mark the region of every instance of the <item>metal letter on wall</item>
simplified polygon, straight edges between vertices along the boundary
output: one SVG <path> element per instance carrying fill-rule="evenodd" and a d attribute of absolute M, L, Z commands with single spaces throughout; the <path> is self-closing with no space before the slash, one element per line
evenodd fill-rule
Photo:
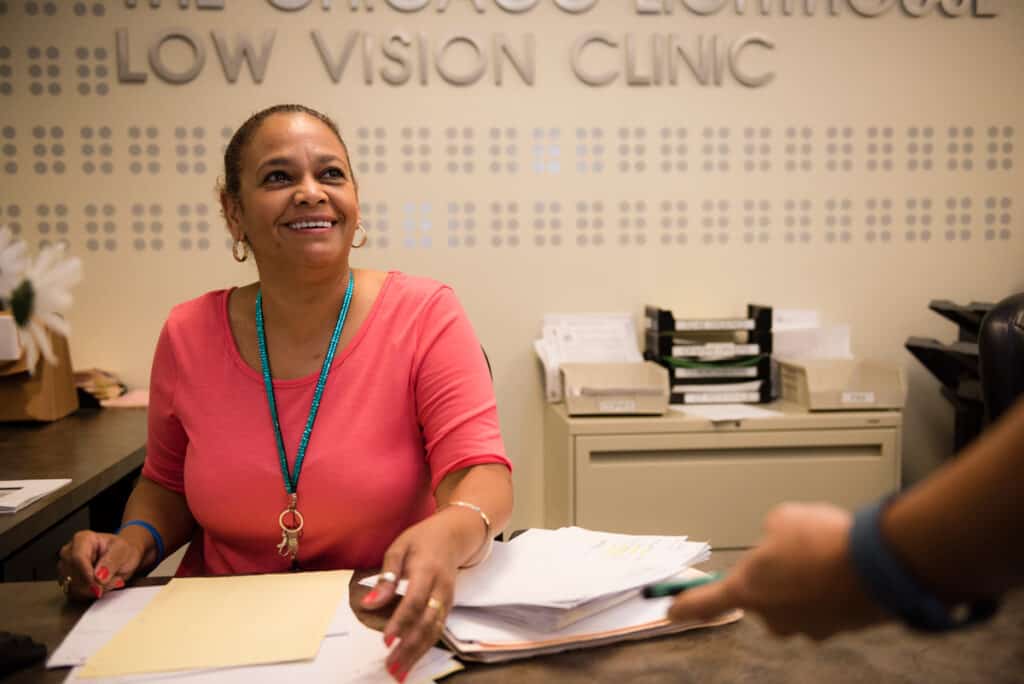
<path fill-rule="evenodd" d="M 437 11 L 438 13 L 442 13 L 447 10 L 450 0 L 439 0 Z M 473 4 L 478 14 L 484 12 L 484 7 L 481 0 L 470 0 Z"/>
<path fill-rule="evenodd" d="M 399 30 L 391 33 L 382 44 L 382 56 L 391 63 L 381 69 L 381 79 L 390 85 L 396 86 L 405 84 L 410 79 L 412 72 L 410 64 L 408 50 L 412 45 L 412 40 L 407 32 Z M 392 70 L 391 66 L 396 66 L 397 70 Z"/>
<path fill-rule="evenodd" d="M 318 30 L 314 30 L 311 34 L 325 68 L 334 83 L 339 82 L 343 74 L 360 34 L 356 32 L 350 32 L 346 34 L 346 39 L 342 47 L 341 53 L 336 61 L 332 60 L 328 46 Z"/>
<path fill-rule="evenodd" d="M 562 10 L 568 13 L 577 14 L 585 12 L 593 8 L 597 1 L 598 0 L 555 0 L 555 4 Z"/>
<path fill-rule="evenodd" d="M 523 42 L 526 54 L 525 58 L 521 55 L 518 59 L 512 51 L 505 34 L 499 33 L 494 35 L 492 42 L 492 50 L 494 62 L 494 69 L 495 85 L 499 86 L 503 85 L 502 56 L 506 56 L 513 67 L 525 84 L 533 86 L 535 78 L 535 42 L 533 33 L 528 33 L 523 36 Z"/>
<path fill-rule="evenodd" d="M 750 34 L 739 39 L 731 46 L 729 57 L 729 64 L 731 72 L 735 79 L 743 85 L 751 88 L 765 85 L 774 80 L 775 76 L 774 72 L 768 72 L 759 76 L 755 76 L 744 73 L 739 67 L 739 56 L 743 49 L 749 45 L 758 45 L 770 50 L 774 49 L 775 45 L 766 37 L 760 34 Z"/>
<path fill-rule="evenodd" d="M 570 54 L 570 61 L 572 70 L 579 80 L 590 86 L 604 86 L 617 79 L 618 73 L 612 70 L 602 74 L 589 73 L 584 70 L 580 62 L 584 49 L 591 43 L 600 43 L 613 48 L 617 48 L 618 44 L 613 38 L 602 32 L 588 32 L 579 37 L 572 46 Z"/>
<path fill-rule="evenodd" d="M 158 77 L 168 83 L 175 84 L 181 84 L 189 82 L 195 79 L 201 71 L 205 63 L 205 50 L 198 37 L 188 29 L 182 28 L 174 28 L 161 32 L 149 50 L 149 64 Z M 168 40 L 181 40 L 190 46 L 193 52 L 193 60 L 191 66 L 182 72 L 174 72 L 163 63 L 161 55 L 161 48 Z"/>
<path fill-rule="evenodd" d="M 701 15 L 708 15 L 715 14 L 721 11 L 728 0 L 682 0 L 683 4 L 693 13 Z"/>
<path fill-rule="evenodd" d="M 411 13 L 412 12 L 420 11 L 429 4 L 430 0 L 386 0 L 386 4 L 398 11 Z"/>
<path fill-rule="evenodd" d="M 119 28 L 116 32 L 116 49 L 117 55 L 118 77 L 119 82 L 124 83 L 144 83 L 147 79 L 146 72 L 131 71 L 129 42 L 127 30 Z"/>
<path fill-rule="evenodd" d="M 495 3 L 503 10 L 510 13 L 520 13 L 525 12 L 531 9 L 537 4 L 538 0 L 495 0 Z"/>
<path fill-rule="evenodd" d="M 277 9 L 288 11 L 295 11 L 303 9 L 310 4 L 310 0 L 267 0 L 271 5 Z"/>
<path fill-rule="evenodd" d="M 865 17 L 877 17 L 891 10 L 897 0 L 848 0 L 851 9 L 858 14 Z"/>
<path fill-rule="evenodd" d="M 486 71 L 486 59 L 483 50 L 471 36 L 455 35 L 441 42 L 435 53 L 435 66 L 442 79 L 452 85 L 461 86 L 473 85 Z M 444 65 L 444 58 L 449 47 L 458 43 L 464 43 L 471 46 L 476 55 L 477 63 L 469 73 L 461 75 L 450 72 Z"/>
<path fill-rule="evenodd" d="M 248 63 L 254 82 L 258 84 L 263 82 L 268 62 L 276 35 L 276 31 L 264 32 L 262 46 L 258 56 L 247 35 L 236 34 L 237 51 L 232 52 L 226 37 L 220 32 L 211 30 L 211 35 L 226 78 L 231 83 L 235 83 L 240 73 L 243 61 Z"/>

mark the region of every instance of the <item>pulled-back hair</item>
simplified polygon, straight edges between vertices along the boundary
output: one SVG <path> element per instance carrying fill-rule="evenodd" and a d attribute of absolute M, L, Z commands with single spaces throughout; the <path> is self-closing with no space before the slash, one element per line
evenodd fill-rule
<path fill-rule="evenodd" d="M 281 104 L 272 106 L 255 113 L 236 130 L 225 150 L 224 157 L 224 182 L 220 189 L 233 198 L 239 198 L 241 187 L 242 157 L 246 147 L 265 120 L 274 114 L 285 113 L 301 113 L 315 118 L 322 122 L 334 133 L 348 157 L 348 150 L 337 125 L 330 117 L 312 108 L 298 104 Z M 350 169 L 352 180 L 355 184 L 354 170 Z"/>

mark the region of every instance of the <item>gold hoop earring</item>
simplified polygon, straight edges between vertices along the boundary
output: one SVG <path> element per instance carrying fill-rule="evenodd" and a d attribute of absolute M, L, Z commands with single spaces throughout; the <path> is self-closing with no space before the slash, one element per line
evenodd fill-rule
<path fill-rule="evenodd" d="M 357 223 L 356 234 L 361 230 L 363 234 L 363 239 L 357 244 L 355 240 L 355 235 L 352 243 L 352 247 L 356 249 L 363 247 L 366 243 L 368 239 L 368 233 L 361 221 Z"/>
<path fill-rule="evenodd" d="M 239 263 L 245 262 L 248 259 L 250 252 L 249 246 L 247 241 L 243 239 L 236 239 L 232 245 L 232 255 L 235 261 Z M 242 250 L 241 255 L 239 254 L 238 249 L 241 244 Z"/>

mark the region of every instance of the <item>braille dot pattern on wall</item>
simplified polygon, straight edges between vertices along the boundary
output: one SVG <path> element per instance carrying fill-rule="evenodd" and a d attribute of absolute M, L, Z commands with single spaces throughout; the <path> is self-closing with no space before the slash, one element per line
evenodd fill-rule
<path fill-rule="evenodd" d="M 558 175 L 561 171 L 561 158 L 560 129 L 556 127 L 545 128 L 536 126 L 531 133 L 531 168 L 536 175 Z"/>
<path fill-rule="evenodd" d="M 518 132 L 513 126 L 503 128 L 495 126 L 488 129 L 488 170 L 492 173 L 501 173 L 516 174 L 519 169 L 519 155 Z"/>
<path fill-rule="evenodd" d="M 564 244 L 563 236 L 564 232 L 562 220 L 562 204 L 556 200 L 547 201 L 537 200 L 532 205 L 531 224 L 532 228 L 534 245 L 538 247 L 560 247 Z M 576 244 L 581 244 L 578 239 Z"/>
<path fill-rule="evenodd" d="M 1008 196 L 990 196 L 985 199 L 984 206 L 984 236 L 986 241 L 999 239 L 1005 241 L 1011 239 L 1012 211 L 1012 198 Z"/>
<path fill-rule="evenodd" d="M 431 172 L 432 149 L 431 144 L 431 132 L 429 128 L 423 126 L 417 127 L 406 126 L 401 129 L 401 145 L 400 149 L 402 162 L 402 171 L 407 174 L 427 174 Z"/>
<path fill-rule="evenodd" d="M 79 17 L 84 17 L 90 14 L 95 17 L 101 17 L 106 15 L 106 8 L 104 2 L 93 2 L 75 1 L 72 7 L 74 14 Z"/>
<path fill-rule="evenodd" d="M 932 239 L 933 209 L 933 200 L 928 197 L 908 197 L 904 199 L 905 213 L 903 217 L 904 235 L 906 242 L 911 243 L 918 241 L 923 242 L 928 242 Z"/>
<path fill-rule="evenodd" d="M 783 232 L 782 236 L 784 244 L 792 244 L 799 243 L 808 244 L 811 240 L 811 234 L 813 203 L 810 199 L 804 198 L 802 199 L 786 199 L 783 203 Z M 839 222 L 833 214 L 833 224 L 830 231 L 827 227 L 824 235 L 825 241 L 829 242 L 829 233 L 832 233 L 832 241 L 849 242 L 850 238 L 849 228 L 838 230 Z M 849 227 L 849 216 L 846 223 Z"/>
<path fill-rule="evenodd" d="M 492 247 L 518 247 L 521 242 L 520 236 L 519 205 L 517 201 L 492 201 L 490 205 L 490 243 Z"/>
<path fill-rule="evenodd" d="M 29 92 L 34 96 L 56 96 L 62 93 L 60 82 L 61 71 L 60 64 L 60 50 L 54 45 L 47 46 L 33 45 L 27 48 L 26 53 L 28 66 L 27 71 L 29 79 Z"/>
<path fill-rule="evenodd" d="M 9 46 L 5 45 L 0 45 L 0 97 L 12 95 L 14 91 L 13 82 L 13 67 L 11 63 L 12 52 Z"/>
<path fill-rule="evenodd" d="M 770 241 L 772 222 L 772 205 L 769 199 L 745 199 L 742 204 L 742 240 L 744 244 L 766 243 Z"/>
<path fill-rule="evenodd" d="M 32 128 L 33 171 L 38 175 L 44 175 L 51 172 L 58 175 L 63 175 L 67 171 L 66 156 L 67 152 L 64 139 L 64 129 L 60 126 L 52 126 L 48 128 L 41 125 L 37 125 Z"/>
<path fill-rule="evenodd" d="M 976 152 L 975 145 L 975 129 L 971 126 L 950 126 L 947 130 L 947 138 L 946 145 L 947 159 L 946 166 L 949 171 L 959 171 L 968 172 L 974 170 L 975 164 L 974 157 Z"/>
<path fill-rule="evenodd" d="M 35 228 L 36 232 L 35 239 L 39 248 L 49 245 L 69 246 L 69 234 L 70 230 L 67 205 L 61 202 L 54 203 L 39 203 L 34 207 L 35 219 Z M 27 235 L 25 239 L 32 240 L 32 236 Z"/>
<path fill-rule="evenodd" d="M 912 172 L 922 171 L 928 172 L 933 170 L 935 165 L 934 161 L 935 147 L 934 141 L 935 133 L 934 128 L 930 126 L 919 127 L 913 126 L 907 129 L 906 134 L 907 141 L 906 146 L 906 170 Z"/>
<path fill-rule="evenodd" d="M 0 125 L 0 166 L 4 174 L 11 175 L 16 174 L 18 170 L 17 158 L 18 156 L 18 148 L 16 144 L 17 133 L 15 127 L 8 125 Z"/>
<path fill-rule="evenodd" d="M 688 129 L 684 127 L 666 127 L 659 129 L 659 169 L 664 173 L 678 172 L 676 173 L 684 173 L 690 169 L 689 160 Z"/>
<path fill-rule="evenodd" d="M 474 129 L 467 126 L 460 128 L 450 126 L 445 129 L 445 170 L 451 174 L 472 174 L 475 169 L 474 159 L 476 154 L 475 135 Z"/>
<path fill-rule="evenodd" d="M 206 129 L 200 126 L 188 127 L 179 125 L 174 128 L 175 170 L 180 174 L 185 175 L 191 172 L 198 175 L 205 174 L 207 170 L 206 155 L 207 157 Z"/>
<path fill-rule="evenodd" d="M 784 167 L 786 172 L 809 172 L 813 170 L 813 132 L 811 128 L 806 126 L 798 128 L 794 126 L 790 126 L 785 129 L 784 140 Z"/>
<path fill-rule="evenodd" d="M 717 200 L 705 199 L 701 202 L 700 211 L 701 244 L 709 246 L 716 244 L 722 245 L 730 243 L 731 221 L 730 215 L 731 204 L 730 200 L 722 198 Z"/>
<path fill-rule="evenodd" d="M 371 173 L 382 174 L 386 173 L 388 169 L 387 160 L 388 153 L 387 140 L 387 130 L 383 127 L 359 127 L 356 132 L 355 158 L 349 160 L 359 174 L 367 174 Z"/>
<path fill-rule="evenodd" d="M 128 148 L 130 160 L 128 169 L 135 175 L 146 173 L 153 175 L 159 174 L 161 170 L 160 158 L 159 131 L 155 126 L 140 127 L 136 125 L 128 128 L 129 143 Z"/>
<path fill-rule="evenodd" d="M 22 232 L 21 216 L 22 214 L 20 205 L 14 204 L 5 204 L 0 203 L 0 222 L 15 236 L 20 236 Z"/>
<path fill-rule="evenodd" d="M 676 245 L 684 245 L 688 242 L 687 229 L 689 224 L 688 209 L 688 204 L 685 200 L 675 199 L 664 199 L 659 204 L 660 214 L 659 222 L 660 228 L 659 235 L 659 241 L 663 246 Z"/>
<path fill-rule="evenodd" d="M 864 228 L 863 238 L 866 243 L 889 242 L 892 238 L 895 206 L 892 197 L 870 197 L 864 200 L 864 213 L 862 221 Z"/>
<path fill-rule="evenodd" d="M 432 246 L 432 208 L 430 202 L 405 202 L 402 209 L 402 246 L 407 249 L 423 248 L 427 249 Z"/>
<path fill-rule="evenodd" d="M 112 174 L 114 169 L 113 160 L 112 129 L 106 125 L 95 127 L 89 125 L 80 127 L 80 152 L 82 159 L 82 170 L 87 176 L 99 173 L 106 175 Z"/>
<path fill-rule="evenodd" d="M 452 248 L 464 247 L 471 248 L 477 245 L 477 225 L 476 206 L 473 201 L 461 202 L 448 202 L 447 210 L 448 246 Z"/>
<path fill-rule="evenodd" d="M 87 203 L 84 208 L 85 222 L 85 246 L 88 251 L 95 252 L 102 250 L 113 252 L 117 250 L 118 244 L 116 216 L 116 207 L 110 203 L 99 204 L 95 203 Z"/>
<path fill-rule="evenodd" d="M 731 152 L 731 146 L 729 140 L 731 136 L 731 130 L 727 127 L 714 128 L 709 126 L 702 129 L 701 153 L 702 159 L 701 167 L 704 172 L 709 173 L 720 172 L 725 173 L 731 170 L 730 158 Z"/>
<path fill-rule="evenodd" d="M 210 233 L 210 220 L 211 208 L 208 204 L 200 202 L 198 203 L 178 203 L 176 210 L 178 220 L 177 224 L 179 235 L 177 246 L 180 251 L 190 251 L 194 249 L 200 251 L 207 251 L 211 246 Z"/>
<path fill-rule="evenodd" d="M 642 127 L 628 127 L 624 126 L 617 129 L 616 145 L 615 149 L 616 155 L 616 167 L 620 173 L 641 173 L 646 171 L 646 160 L 647 153 L 646 130 Z"/>
<path fill-rule="evenodd" d="M 744 128 L 743 135 L 743 170 L 749 173 L 760 172 L 765 173 L 772 171 L 772 130 L 768 127 L 757 128 L 749 126 Z"/>
<path fill-rule="evenodd" d="M 824 212 L 824 238 L 826 243 L 847 243 L 851 241 L 852 237 L 851 229 L 853 221 L 853 201 L 849 198 L 841 198 L 829 197 L 823 202 Z M 801 225 L 800 242 L 809 242 L 806 238 Z M 886 231 L 887 236 L 882 239 L 886 241 L 891 237 L 891 231 Z"/>
<path fill-rule="evenodd" d="M 825 169 L 831 172 L 851 172 L 854 167 L 853 161 L 854 151 L 854 129 L 849 126 L 840 127 L 836 126 L 830 126 L 825 129 L 825 150 L 826 154 Z M 883 157 L 879 163 L 877 150 L 872 154 L 871 147 L 873 142 L 868 142 L 868 170 L 874 170 L 870 162 L 874 159 L 876 168 L 888 171 L 892 170 L 892 144 L 891 139 L 893 132 L 891 128 L 886 128 L 882 135 L 887 131 L 889 140 L 883 144 L 881 150 Z"/>
<path fill-rule="evenodd" d="M 945 199 L 945 213 L 943 229 L 943 237 L 947 242 L 964 241 L 971 241 L 972 235 L 973 213 L 974 203 L 970 196 L 950 196 Z"/>
<path fill-rule="evenodd" d="M 618 202 L 618 214 L 616 222 L 616 245 L 624 247 L 629 246 L 640 247 L 648 244 L 647 233 L 650 218 L 647 201 L 641 199 L 633 200 L 623 199 Z M 590 224 L 603 225 L 600 202 L 596 201 L 590 206 L 593 210 L 589 219 Z M 577 203 L 578 213 L 582 204 L 586 207 L 585 203 Z M 595 238 L 601 235 L 595 233 Z M 577 224 L 579 228 L 579 218 Z"/>
<path fill-rule="evenodd" d="M 599 127 L 578 127 L 575 132 L 575 138 L 576 168 L 577 172 L 583 174 L 592 173 L 601 174 L 605 169 L 606 161 L 604 135 L 604 131 Z"/>
<path fill-rule="evenodd" d="M 78 46 L 74 52 L 76 62 L 75 73 L 77 79 L 76 92 L 83 97 L 93 95 L 104 96 L 110 93 L 111 73 L 109 62 L 109 53 L 105 47 L 98 46 L 91 49 L 85 46 Z"/>
<path fill-rule="evenodd" d="M 989 126 L 986 131 L 985 162 L 985 168 L 990 171 L 1010 171 L 1013 167 L 1013 155 L 1015 147 L 1015 130 L 1013 126 Z"/>
<path fill-rule="evenodd" d="M 366 248 L 386 248 L 390 245 L 389 230 L 388 204 L 384 202 L 375 202 L 365 201 L 360 203 L 360 219 L 366 231 Z"/>
<path fill-rule="evenodd" d="M 147 250 L 160 251 L 164 248 L 164 224 L 162 219 L 163 209 L 161 205 L 154 203 L 148 205 L 141 203 L 134 203 L 131 208 L 132 222 L 131 220 L 132 248 L 137 252 L 143 252 Z"/>

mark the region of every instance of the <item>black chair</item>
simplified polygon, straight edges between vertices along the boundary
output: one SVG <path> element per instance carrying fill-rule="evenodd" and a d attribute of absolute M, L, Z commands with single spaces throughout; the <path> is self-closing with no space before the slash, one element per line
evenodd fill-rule
<path fill-rule="evenodd" d="M 979 372 L 984 403 L 989 422 L 996 421 L 1024 392 L 1024 293 L 1018 293 L 1000 301 L 985 316 L 980 326 L 978 342 Z"/>

